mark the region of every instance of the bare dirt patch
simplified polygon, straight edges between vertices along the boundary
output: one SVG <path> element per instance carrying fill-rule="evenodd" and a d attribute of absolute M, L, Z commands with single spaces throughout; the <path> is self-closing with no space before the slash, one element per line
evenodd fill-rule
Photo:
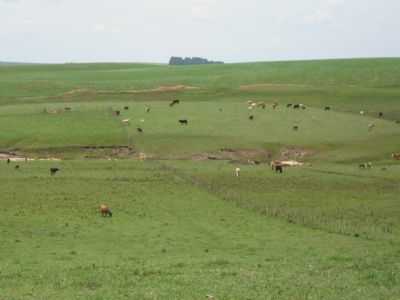
<path fill-rule="evenodd" d="M 194 160 L 200 161 L 205 160 L 227 160 L 232 162 L 247 163 L 267 163 L 271 159 L 272 155 L 270 151 L 262 149 L 237 149 L 223 148 L 216 152 L 209 152 L 196 154 L 191 157 L 193 161 Z"/>
<path fill-rule="evenodd" d="M 279 156 L 280 160 L 285 160 L 289 161 L 292 160 L 296 161 L 298 160 L 302 160 L 315 154 L 315 151 L 309 149 L 293 147 L 287 147 L 280 150 Z"/>

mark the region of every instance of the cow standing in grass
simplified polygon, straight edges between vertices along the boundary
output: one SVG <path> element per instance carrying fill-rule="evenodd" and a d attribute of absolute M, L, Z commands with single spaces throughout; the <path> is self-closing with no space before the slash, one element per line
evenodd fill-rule
<path fill-rule="evenodd" d="M 57 168 L 50 168 L 50 172 L 51 176 L 53 176 L 61 169 Z"/>
<path fill-rule="evenodd" d="M 169 105 L 170 107 L 174 107 L 173 106 L 180 103 L 180 100 L 176 99 L 172 101 Z"/>
<path fill-rule="evenodd" d="M 100 206 L 100 212 L 103 217 L 112 217 L 112 212 L 111 210 L 107 205 L 103 204 L 101 205 Z"/>
<path fill-rule="evenodd" d="M 238 167 L 236 168 L 235 169 L 235 174 L 234 172 L 235 176 L 235 177 L 239 177 L 240 175 L 240 168 Z"/>

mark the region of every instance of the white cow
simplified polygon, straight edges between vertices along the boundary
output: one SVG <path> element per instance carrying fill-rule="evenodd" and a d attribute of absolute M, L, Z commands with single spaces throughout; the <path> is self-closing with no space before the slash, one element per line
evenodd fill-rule
<path fill-rule="evenodd" d="M 238 177 L 239 177 L 240 173 L 240 168 L 238 167 L 236 168 L 235 169 L 235 176 Z"/>

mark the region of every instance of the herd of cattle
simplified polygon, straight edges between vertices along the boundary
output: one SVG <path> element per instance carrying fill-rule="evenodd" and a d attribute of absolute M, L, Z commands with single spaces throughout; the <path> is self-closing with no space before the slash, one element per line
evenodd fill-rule
<path fill-rule="evenodd" d="M 272 170 L 278 173 L 283 173 L 285 167 L 290 166 L 290 164 L 280 160 L 273 160 L 270 164 Z M 266 109 L 267 105 L 265 102 L 261 102 L 247 101 L 249 111 L 257 108 Z M 100 207 L 100 214 L 104 217 L 112 217 L 112 212 L 109 206 L 102 204 Z M 308 108 L 303 104 L 294 104 L 290 103 L 285 105 L 288 108 L 304 110 Z M 359 164 L 359 169 L 368 169 L 372 168 L 372 162 L 365 163 Z M 53 167 L 49 169 L 51 176 L 57 175 L 55 174 L 61 170 L 57 167 Z M 180 104 L 180 100 L 176 99 L 169 103 L 170 108 Z M 189 123 L 188 119 L 178 119 L 179 124 L 187 126 Z M 234 175 L 239 178 L 241 169 L 237 166 L 234 170 Z M 392 153 L 392 159 L 396 160 L 400 160 L 400 153 Z M 121 110 L 116 110 L 113 112 L 115 116 L 121 116 Z M 368 125 L 368 130 L 371 131 L 375 126 L 374 122 Z M 58 113 L 58 110 L 51 110 L 45 109 L 46 113 Z M 120 121 L 124 124 L 130 124 L 130 119 L 124 119 Z M 145 106 L 145 113 L 150 113 L 151 109 L 149 106 Z M 275 102 L 271 105 L 272 109 L 276 109 L 279 104 Z M 144 132 L 143 128 L 137 127 L 137 132 L 142 133 Z M 323 110 L 327 111 L 331 110 L 331 106 L 325 106 Z M 248 119 L 252 121 L 255 119 L 254 115 L 249 115 Z M 298 131 L 300 126 L 294 125 L 293 128 L 294 131 Z M 17 164 L 13 167 L 17 170 L 20 170 L 20 165 Z M 65 107 L 63 111 L 71 111 L 71 107 Z M 379 111 L 378 116 L 379 118 L 383 118 L 383 113 Z M 124 106 L 124 110 L 129 110 L 129 106 Z M 364 111 L 360 111 L 360 115 L 364 115 L 366 113 Z M 11 163 L 11 159 L 7 159 L 7 164 Z M 222 113 L 222 107 L 218 110 Z M 395 122 L 400 124 L 400 121 Z"/>

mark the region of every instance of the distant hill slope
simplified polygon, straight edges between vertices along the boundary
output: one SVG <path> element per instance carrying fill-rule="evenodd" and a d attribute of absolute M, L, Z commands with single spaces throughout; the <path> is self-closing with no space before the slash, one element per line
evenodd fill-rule
<path fill-rule="evenodd" d="M 43 102 L 84 101 L 133 100 L 137 101 L 158 100 L 168 100 L 174 97 L 178 97 L 183 100 L 198 101 L 233 101 L 262 100 L 289 103 L 298 102 L 313 106 L 332 105 L 337 109 L 345 111 L 370 110 L 387 112 L 386 116 L 392 119 L 400 117 L 399 102 L 400 96 L 400 58 L 386 58 L 384 59 L 356 59 L 245 63 L 231 64 L 173 66 L 157 64 L 119 63 L 39 65 L 10 65 L 0 72 L 0 104 Z"/>

